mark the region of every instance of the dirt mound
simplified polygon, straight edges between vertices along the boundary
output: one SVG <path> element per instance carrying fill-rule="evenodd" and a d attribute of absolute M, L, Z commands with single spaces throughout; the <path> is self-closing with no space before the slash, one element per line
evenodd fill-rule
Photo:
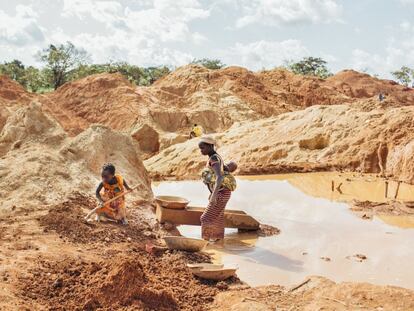
<path fill-rule="evenodd" d="M 381 106 L 373 100 L 367 100 L 350 105 L 314 106 L 304 110 L 288 113 L 275 117 L 253 122 L 248 122 L 233 126 L 224 134 L 216 135 L 219 145 L 219 152 L 227 161 L 234 160 L 238 163 L 240 174 L 254 174 L 327 170 L 346 170 L 386 174 L 410 183 L 414 183 L 414 170 L 401 170 L 401 162 L 392 159 L 410 158 L 409 148 L 405 154 L 399 151 L 410 142 L 414 128 L 414 107 L 389 108 Z M 147 167 L 153 176 L 198 178 L 199 171 L 205 164 L 206 159 L 199 154 L 196 139 L 164 149 L 160 154 L 145 161 Z M 409 165 L 403 165 L 407 169 L 412 167 Z"/>
<path fill-rule="evenodd" d="M 153 228 L 149 222 L 151 222 L 150 211 L 145 212 L 144 207 L 140 206 L 140 212 L 136 213 L 130 210 L 133 215 L 130 219 L 129 226 L 122 226 L 110 221 L 99 223 L 86 223 L 84 220 L 85 215 L 91 210 L 97 206 L 96 200 L 93 197 L 77 192 L 70 194 L 67 200 L 50 208 L 47 214 L 39 218 L 40 223 L 46 232 L 53 230 L 62 238 L 75 243 L 81 243 L 102 242 L 107 244 L 120 242 L 124 242 L 132 240 L 136 241 L 147 241 L 150 237 L 154 235 Z"/>
<path fill-rule="evenodd" d="M 254 120 L 304 108 L 311 105 L 322 104 L 339 104 L 351 101 L 348 97 L 339 92 L 324 85 L 324 80 L 294 74 L 284 69 L 278 69 L 256 73 L 240 67 L 229 67 L 218 70 L 211 70 L 195 65 L 188 65 L 180 68 L 155 83 L 148 91 L 155 97 L 172 104 L 180 109 L 190 107 L 198 109 L 204 107 L 216 112 L 221 124 L 215 124 L 207 123 L 203 120 L 194 119 L 194 123 L 199 123 L 203 125 L 210 131 L 216 131 L 220 128 L 227 128 L 235 122 L 247 120 Z M 222 119 L 224 114 L 226 118 Z"/>
<path fill-rule="evenodd" d="M 99 181 L 100 165 L 111 160 L 118 167 L 118 171 L 133 185 L 139 185 L 139 190 L 134 194 L 136 199 L 148 200 L 152 198 L 149 178 L 141 161 L 139 151 L 135 146 L 132 138 L 103 127 L 94 127 L 74 138 L 68 138 L 62 128 L 51 118 L 45 113 L 39 105 L 34 104 L 17 110 L 8 119 L 0 135 L 0 171 L 1 177 L 0 182 L 2 199 L 0 205 L 3 210 L 10 210 L 14 205 L 18 208 L 43 207 L 63 200 L 74 191 L 88 192 L 92 193 Z"/>
<path fill-rule="evenodd" d="M 362 98 L 378 97 L 381 92 L 384 95 L 391 98 L 398 103 L 402 105 L 412 105 L 414 102 L 414 89 L 402 86 L 391 80 L 384 80 L 373 77 L 367 74 L 358 72 L 353 70 L 344 70 L 327 79 L 325 85 L 333 89 L 342 93 L 351 98 L 357 99 Z"/>
<path fill-rule="evenodd" d="M 37 97 L 37 95 L 27 92 L 20 84 L 15 81 L 4 75 L 0 75 L 0 105 L 10 106 L 27 104 L 35 98 Z"/>
<path fill-rule="evenodd" d="M 160 143 L 159 134 L 155 129 L 146 124 L 145 124 L 140 127 L 136 129 L 133 130 L 131 134 L 134 139 L 138 142 L 140 150 L 152 154 L 159 151 L 160 147 Z"/>
<path fill-rule="evenodd" d="M 132 186 L 138 186 L 138 190 L 142 199 L 147 199 L 151 197 L 152 193 L 150 189 L 150 180 L 140 158 L 140 154 L 139 147 L 129 135 L 124 135 L 107 127 L 99 125 L 92 125 L 92 126 L 62 146 L 60 153 L 81 167 L 87 167 L 94 175 L 99 176 L 101 168 L 103 163 L 110 162 L 120 169 L 119 172 L 127 181 Z"/>
<path fill-rule="evenodd" d="M 323 105 L 344 104 L 352 101 L 352 99 L 345 95 L 325 85 L 325 80 L 316 77 L 297 75 L 285 69 L 278 68 L 273 70 L 260 72 L 258 75 L 265 86 L 278 96 L 277 101 L 283 102 L 288 111 L 292 111 L 305 108 L 314 105 Z"/>
<path fill-rule="evenodd" d="M 24 108 L 18 110 L 7 119 L 0 134 L 0 155 L 3 155 L 11 149 L 19 149 L 25 143 L 33 143 L 46 144 L 53 147 L 59 144 L 65 137 L 64 131 L 59 126 L 55 120 L 43 113 L 39 104 L 32 103 L 32 104 Z"/>
<path fill-rule="evenodd" d="M 141 310 L 205 310 L 219 291 L 216 286 L 216 282 L 203 282 L 193 277 L 186 264 L 192 260 L 187 259 L 185 253 L 179 252 L 165 255 L 161 257 L 154 257 L 141 250 L 125 252 L 117 252 L 105 255 L 101 260 L 95 262 L 65 258 L 59 261 L 53 261 L 41 260 L 39 268 L 31 270 L 28 279 L 21 280 L 21 294 L 26 299 L 36 299 L 41 305 L 45 305 L 54 310 L 65 310 L 69 309 L 80 310 L 110 309 Z M 226 284 L 237 282 L 237 279 L 231 279 Z"/>
<path fill-rule="evenodd" d="M 138 97 L 135 93 L 135 89 L 121 74 L 99 74 L 65 84 L 56 91 L 47 95 L 43 100 L 45 107 L 60 123 L 67 132 L 72 135 L 78 134 L 85 129 L 91 124 L 96 123 L 104 124 L 116 130 L 120 130 L 129 129 L 141 114 L 140 111 L 141 104 Z"/>
<path fill-rule="evenodd" d="M 48 303 L 49 307 L 55 310 L 63 310 L 72 309 L 77 310 L 118 309 L 129 305 L 140 309 L 177 310 L 177 303 L 170 293 L 164 290 L 156 291 L 147 286 L 148 280 L 142 264 L 136 257 L 118 257 L 98 262 L 85 262 L 79 263 L 73 260 L 67 259 L 60 263 L 45 263 L 42 273 L 49 271 L 54 274 L 54 279 L 46 276 L 34 280 L 34 284 L 27 283 L 24 290 L 30 293 L 29 297 L 34 295 Z"/>
<path fill-rule="evenodd" d="M 270 89 L 266 88 L 259 76 L 249 70 L 239 67 L 230 67 L 219 70 L 210 70 L 198 65 L 187 65 L 179 68 L 169 75 L 157 81 L 150 90 L 159 98 L 164 101 L 168 101 L 178 108 L 186 108 L 193 107 L 201 110 L 202 108 L 216 112 L 221 120 L 221 127 L 232 125 L 226 121 L 221 114 L 227 115 L 229 121 L 235 120 L 252 119 L 286 111 L 286 110 L 274 104 L 276 99 Z M 193 115 L 193 123 L 200 123 L 210 131 L 214 125 L 207 124 Z M 218 108 L 226 106 L 231 111 L 220 111 Z"/>

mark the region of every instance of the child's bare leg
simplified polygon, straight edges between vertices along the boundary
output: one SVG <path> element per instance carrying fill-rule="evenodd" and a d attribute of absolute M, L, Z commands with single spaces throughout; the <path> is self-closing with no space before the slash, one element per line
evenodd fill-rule
<path fill-rule="evenodd" d="M 126 214 L 126 209 L 125 205 L 120 207 L 119 212 L 120 220 L 121 224 L 126 225 L 128 225 L 128 222 L 126 216 L 127 212 Z"/>

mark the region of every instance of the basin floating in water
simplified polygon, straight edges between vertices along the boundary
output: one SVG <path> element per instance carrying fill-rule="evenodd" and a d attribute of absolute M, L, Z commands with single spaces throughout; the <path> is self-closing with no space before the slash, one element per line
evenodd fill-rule
<path fill-rule="evenodd" d="M 222 281 L 234 276 L 235 276 L 237 269 L 235 268 L 217 268 L 215 269 L 206 268 L 202 269 L 196 269 L 192 270 L 192 273 L 197 276 L 204 279 L 219 281 Z"/>
<path fill-rule="evenodd" d="M 155 201 L 161 206 L 165 208 L 174 209 L 185 209 L 189 203 L 189 201 L 184 198 L 176 196 L 156 196 Z"/>
<path fill-rule="evenodd" d="M 192 252 L 196 252 L 200 251 L 206 246 L 208 242 L 204 240 L 192 238 L 188 238 L 179 236 L 167 236 L 163 238 L 169 249 L 180 250 L 182 250 Z"/>

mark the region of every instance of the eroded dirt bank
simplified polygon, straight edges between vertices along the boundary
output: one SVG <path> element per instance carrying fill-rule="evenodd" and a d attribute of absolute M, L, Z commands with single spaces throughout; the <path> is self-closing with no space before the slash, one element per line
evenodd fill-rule
<path fill-rule="evenodd" d="M 240 174 L 267 174 L 289 172 L 303 172 L 329 170 L 345 170 L 369 173 L 382 173 L 395 179 L 412 183 L 414 179 L 414 172 L 410 159 L 413 153 L 412 135 L 414 111 L 414 107 L 388 107 L 377 103 L 373 100 L 365 100 L 351 105 L 314 106 L 306 109 L 248 123 L 235 124 L 227 131 L 215 136 L 218 142 L 218 150 L 225 159 L 238 161 Z M 199 154 L 196 139 L 169 147 L 145 162 L 151 174 L 156 177 L 171 177 L 196 178 L 205 161 Z"/>

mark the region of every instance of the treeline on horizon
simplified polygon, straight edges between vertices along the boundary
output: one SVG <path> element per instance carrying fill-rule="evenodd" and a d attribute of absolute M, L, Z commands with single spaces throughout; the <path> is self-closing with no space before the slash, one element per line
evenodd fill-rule
<path fill-rule="evenodd" d="M 133 84 L 141 86 L 146 86 L 150 85 L 173 70 L 173 67 L 165 65 L 150 67 L 142 67 L 130 64 L 126 62 L 110 62 L 103 64 L 91 64 L 90 57 L 87 52 L 74 46 L 71 41 L 57 46 L 51 45 L 36 54 L 36 59 L 44 65 L 40 68 L 32 66 L 25 66 L 21 61 L 17 60 L 0 64 L 0 74 L 6 75 L 20 84 L 27 90 L 31 92 L 43 93 L 55 90 L 67 82 L 74 81 L 94 74 L 105 73 L 120 73 Z M 327 62 L 321 58 L 315 57 L 306 57 L 299 61 L 286 61 L 282 67 L 287 69 L 297 74 L 315 76 L 324 79 L 332 75 L 327 66 Z M 397 70 L 391 73 L 398 82 L 406 86 L 414 84 L 414 69 L 404 66 Z M 194 60 L 190 63 L 198 64 L 210 69 L 220 69 L 227 66 L 217 59 L 205 59 Z"/>

